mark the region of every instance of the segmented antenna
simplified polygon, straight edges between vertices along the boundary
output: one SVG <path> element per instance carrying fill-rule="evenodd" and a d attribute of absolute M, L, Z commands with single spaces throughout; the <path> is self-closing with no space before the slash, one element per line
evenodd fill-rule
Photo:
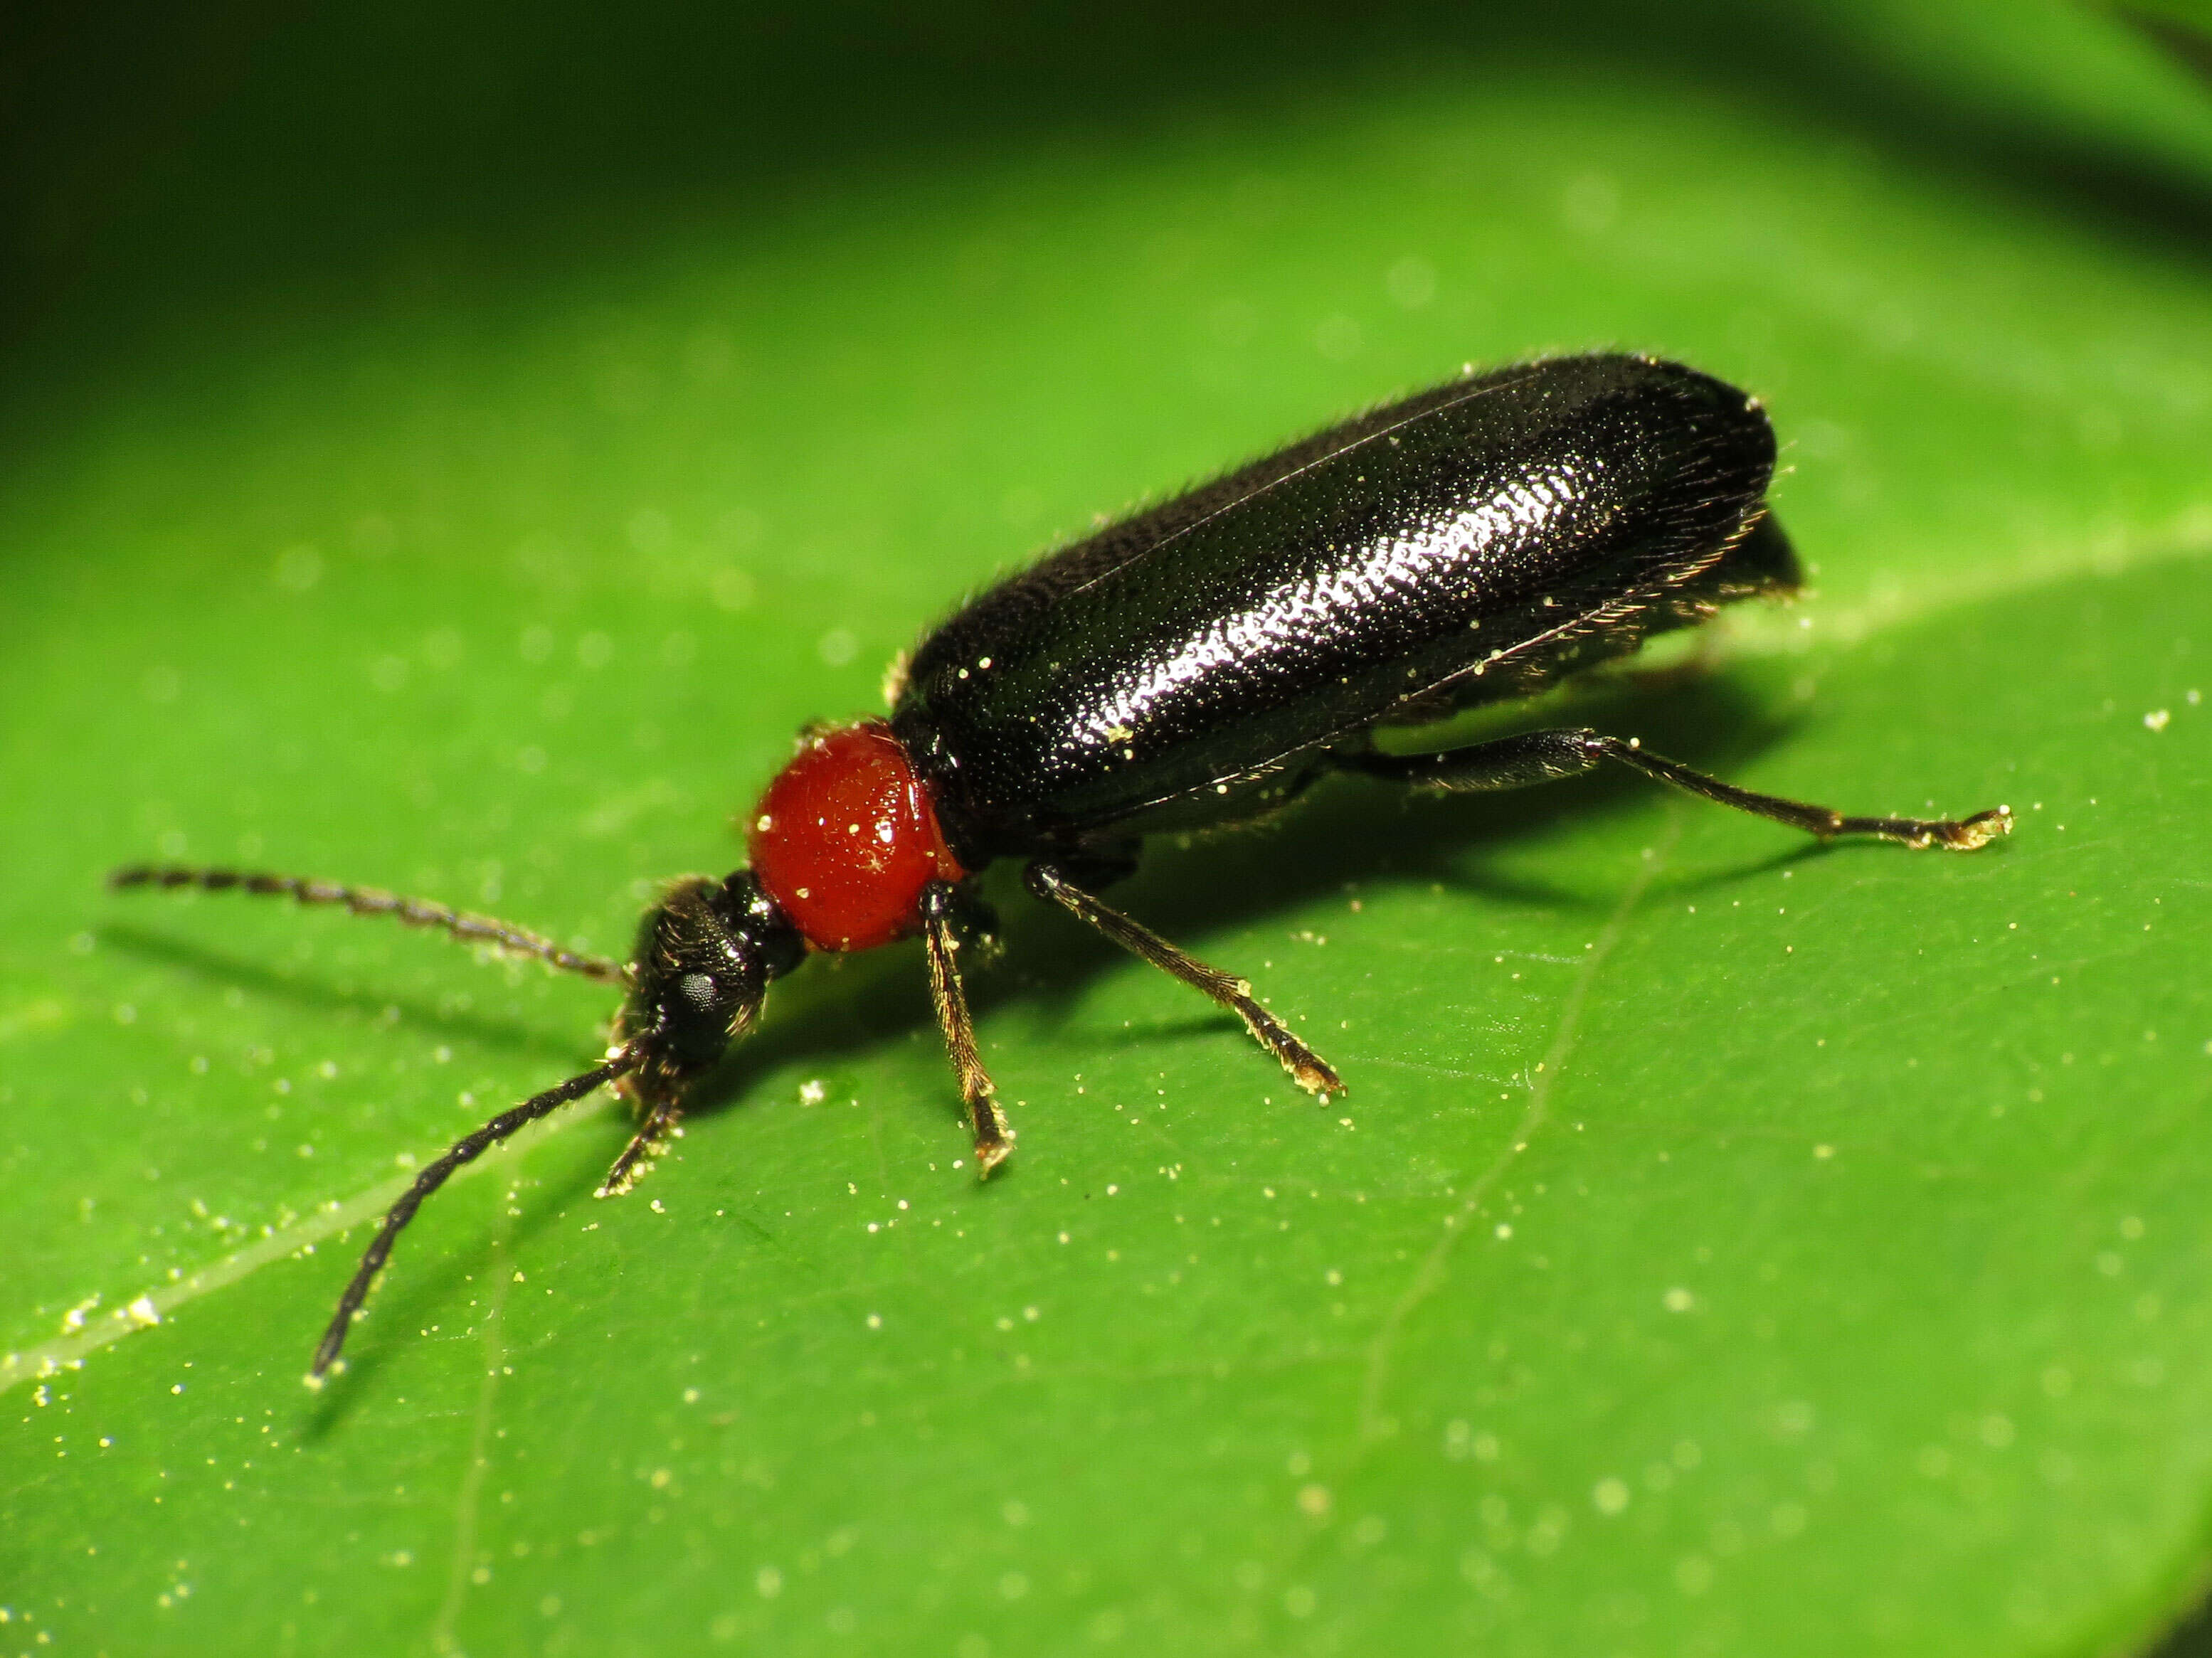
<path fill-rule="evenodd" d="M 289 896 L 302 906 L 342 905 L 357 915 L 392 915 L 410 926 L 440 928 L 459 941 L 486 943 L 538 959 L 550 966 L 602 982 L 626 986 L 630 974 L 623 963 L 595 955 L 571 950 L 541 935 L 509 922 L 457 910 L 436 902 L 397 895 L 383 890 L 275 873 L 191 866 L 137 865 L 115 870 L 107 878 L 112 890 L 144 886 L 199 889 L 212 891 L 238 890 L 256 895 Z"/>
<path fill-rule="evenodd" d="M 374 1278 L 388 1259 L 397 1238 L 422 1206 L 453 1174 L 529 1123 L 589 1094 L 602 1084 L 636 1067 L 643 1056 L 644 1043 L 635 1040 L 616 1051 L 601 1065 L 570 1078 L 497 1115 L 455 1144 L 444 1155 L 422 1170 L 410 1187 L 392 1206 L 338 1302 L 336 1312 L 316 1350 L 308 1380 L 315 1387 L 337 1361 L 353 1320 L 365 1301 Z"/>

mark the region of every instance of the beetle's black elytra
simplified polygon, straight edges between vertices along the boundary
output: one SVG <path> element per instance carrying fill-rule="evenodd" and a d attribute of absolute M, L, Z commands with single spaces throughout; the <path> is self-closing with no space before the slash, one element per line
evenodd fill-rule
<path fill-rule="evenodd" d="M 1818 835 L 1873 835 L 1916 847 L 1978 848 L 2012 827 L 2003 805 L 1957 821 L 1863 817 L 1742 790 L 1643 750 L 1638 742 L 1583 730 L 1534 730 L 1437 753 L 1393 756 L 1372 746 L 1374 730 L 1524 695 L 1741 598 L 1794 588 L 1796 560 L 1765 504 L 1776 443 L 1758 401 L 1692 367 L 1644 356 L 1564 357 L 1467 377 L 1346 421 L 1066 547 L 978 596 L 923 639 L 895 684 L 889 718 L 810 732 L 749 820 L 750 864 L 722 879 L 680 879 L 645 917 L 629 965 L 569 951 L 524 928 L 368 888 L 221 870 L 142 866 L 116 872 L 111 884 L 233 888 L 384 914 L 523 953 L 628 990 L 605 1061 L 495 1117 L 422 1170 L 371 1242 L 315 1353 L 311 1380 L 329 1370 L 400 1230 L 452 1172 L 534 1120 L 612 1081 L 636 1108 L 640 1126 L 599 1191 L 625 1192 L 678 1122 L 686 1088 L 756 1019 L 769 984 L 816 950 L 856 950 L 921 934 L 934 1002 L 971 1122 L 979 1175 L 1003 1162 L 1014 1143 L 976 1044 L 957 954 L 989 925 L 975 877 L 998 859 L 1023 860 L 1027 888 L 1234 1012 L 1303 1088 L 1325 1097 L 1344 1087 L 1336 1072 L 1255 999 L 1248 982 L 1197 961 L 1091 892 L 1133 871 L 1147 834 L 1231 825 L 1274 810 L 1330 771 L 1453 792 L 1522 787 L 1615 762 L 1680 788 Z"/>

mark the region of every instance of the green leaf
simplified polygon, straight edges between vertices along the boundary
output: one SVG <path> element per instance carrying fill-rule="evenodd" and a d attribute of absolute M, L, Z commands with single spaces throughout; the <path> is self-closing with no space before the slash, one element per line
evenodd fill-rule
<path fill-rule="evenodd" d="M 143 1651 L 1112 1650 L 2046 1654 L 2146 1643 L 2203 1578 L 2212 1471 L 2210 770 L 2212 330 L 2203 247 L 2212 127 L 2192 83 L 2094 15 L 1990 7 L 1933 15 L 1755 7 L 1648 25 L 1600 8 L 1567 52 L 1549 7 L 1484 24 L 1410 13 L 1282 31 L 1162 11 L 1066 33 L 984 15 L 744 25 L 734 46 L 672 9 L 603 39 L 588 16 L 477 15 L 426 64 L 405 16 L 339 11 L 265 36 L 256 71 L 145 179 L 9 357 L 0 619 L 0 1164 L 2 1649 Z M 589 1195 L 628 1127 L 605 1102 L 580 1107 L 454 1183 L 407 1236 L 331 1388 L 298 1377 L 373 1218 L 416 1163 L 499 1108 L 592 1062 L 611 1006 L 603 991 L 350 918 L 228 897 L 101 894 L 105 869 L 154 856 L 281 867 L 422 891 L 614 951 L 660 879 L 732 861 L 731 830 L 805 720 L 871 709 L 882 664 L 973 586 L 1108 512 L 1468 361 L 1617 343 L 1679 355 L 1762 392 L 1791 449 L 1775 500 L 1817 582 L 1795 609 L 1729 617 L 1702 671 L 1585 688 L 1564 709 L 1748 786 L 1867 811 L 2015 807 L 2016 836 L 1975 857 L 1831 847 L 1623 777 L 1485 800 L 1416 801 L 1346 781 L 1263 833 L 1156 853 L 1120 901 L 1296 1014 L 1353 1090 L 1317 1110 L 1208 1007 L 1000 883 L 1011 949 L 975 987 L 985 1048 L 1022 1139 L 1003 1177 L 976 1185 L 912 947 L 798 975 L 649 1182 L 620 1203 Z"/>
<path fill-rule="evenodd" d="M 2136 24 L 2186 62 L 2197 66 L 2204 64 L 2208 38 L 2212 36 L 2212 6 L 2203 0 L 2149 0 L 2149 3 L 2133 4 L 2114 8 L 2118 15 Z"/>

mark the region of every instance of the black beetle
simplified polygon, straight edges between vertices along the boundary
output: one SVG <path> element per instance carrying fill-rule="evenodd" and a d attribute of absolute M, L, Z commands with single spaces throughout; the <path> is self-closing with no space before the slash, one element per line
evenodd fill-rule
<path fill-rule="evenodd" d="M 1689 367 L 1646 357 L 1593 354 L 1471 375 L 1346 421 L 1073 544 L 979 596 L 927 636 L 893 675 L 890 718 L 810 732 L 750 822 L 750 864 L 723 879 L 683 878 L 645 918 L 630 964 L 568 951 L 525 929 L 368 888 L 221 870 L 144 866 L 116 872 L 112 884 L 239 888 L 434 926 L 627 987 L 605 1062 L 497 1115 L 422 1170 L 369 1246 L 314 1356 L 313 1376 L 328 1370 L 398 1232 L 453 1171 L 532 1121 L 614 1080 L 641 1120 L 599 1194 L 624 1192 L 678 1121 L 685 1088 L 753 1023 L 769 984 L 815 950 L 854 951 L 921 934 L 936 1007 L 972 1123 L 979 1175 L 1004 1160 L 1013 1141 L 978 1053 L 956 953 L 988 924 L 973 878 L 996 859 L 1025 859 L 1027 887 L 1233 1011 L 1304 1088 L 1323 1096 L 1343 1087 L 1335 1072 L 1253 997 L 1249 982 L 1197 961 L 1092 895 L 1133 870 L 1146 834 L 1226 827 L 1269 812 L 1332 770 L 1451 792 L 1513 788 L 1583 772 L 1606 760 L 1817 835 L 1863 835 L 1969 851 L 2011 829 L 2006 806 L 1955 821 L 1858 817 L 1741 790 L 1591 730 L 1545 729 L 1408 757 L 1378 751 L 1372 732 L 1528 694 L 1741 598 L 1796 586 L 1795 557 L 1764 503 L 1776 452 L 1771 425 L 1756 399 Z"/>

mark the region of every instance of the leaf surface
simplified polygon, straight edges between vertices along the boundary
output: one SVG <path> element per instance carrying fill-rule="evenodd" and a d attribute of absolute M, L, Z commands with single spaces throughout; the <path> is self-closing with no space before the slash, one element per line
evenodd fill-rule
<path fill-rule="evenodd" d="M 295 29 L 114 227 L 100 274 L 15 344 L 0 514 L 10 596 L 0 619 L 0 1165 L 2 1637 L 64 1650 L 1006 1652 L 1162 1650 L 2048 1654 L 2147 1640 L 2202 1575 L 2212 1465 L 2212 304 L 2205 281 L 2212 122 L 2188 78 L 2094 14 L 1699 11 L 1690 50 L 1643 39 L 1601 8 L 1577 52 L 1524 17 L 1425 50 L 1425 16 L 1265 48 L 1234 88 L 1206 66 L 1222 17 L 1182 22 L 1155 91 L 1108 96 L 1136 47 L 1022 34 L 924 59 L 968 100 L 909 149 L 933 97 L 857 58 L 854 126 L 797 161 L 734 113 L 732 152 L 634 202 L 590 175 L 546 206 L 504 125 L 430 88 L 402 137 L 360 135 L 407 56 L 361 15 Z M 1353 1091 L 1316 1109 L 1207 1007 L 1000 884 L 1010 951 L 975 987 L 986 1051 L 1022 1138 L 1005 1177 L 975 1184 L 914 950 L 808 967 L 709 1090 L 687 1137 L 629 1200 L 590 1197 L 627 1127 L 603 1101 L 459 1180 L 408 1236 L 334 1388 L 311 1397 L 297 1376 L 372 1218 L 416 1163 L 501 1106 L 593 1061 L 606 994 L 383 926 L 227 897 L 103 896 L 102 872 L 149 856 L 283 867 L 418 891 L 618 951 L 659 880 L 734 859 L 731 829 L 805 720 L 872 709 L 882 664 L 989 574 L 1114 510 L 1470 361 L 1607 345 L 1663 350 L 1760 391 L 1790 449 L 1774 499 L 1817 579 L 1796 608 L 1729 618 L 1702 672 L 1590 686 L 1553 708 L 1745 784 L 1863 811 L 2015 807 L 2014 840 L 1972 858 L 1831 847 L 1619 777 L 1494 799 L 1414 801 L 1347 780 L 1262 833 L 1156 853 L 1118 901 L 1295 1014 Z M 633 174 L 710 121 L 609 48 Z M 787 118 L 831 82 L 805 32 L 744 60 Z M 538 109 L 588 31 L 517 52 L 506 111 Z M 459 36 L 447 76 L 505 60 L 498 30 Z M 506 167 L 470 197 L 438 144 Z M 167 288 L 126 255 L 174 247 Z"/>

